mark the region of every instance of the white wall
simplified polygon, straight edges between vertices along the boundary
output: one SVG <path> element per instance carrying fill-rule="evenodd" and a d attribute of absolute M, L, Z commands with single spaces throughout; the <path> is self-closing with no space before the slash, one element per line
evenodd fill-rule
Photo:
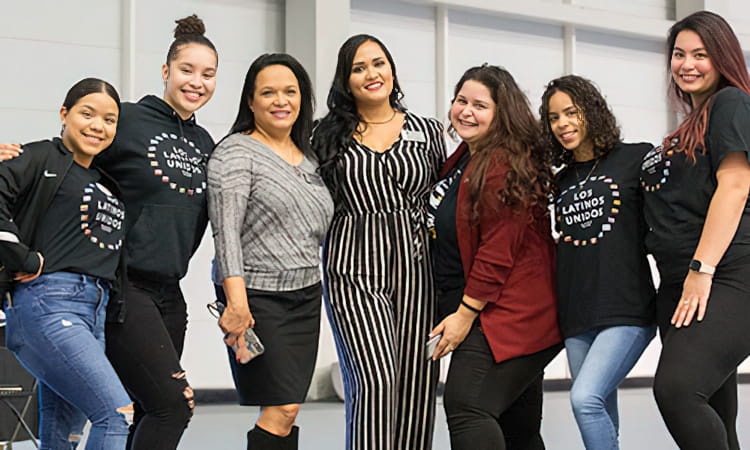
<path fill-rule="evenodd" d="M 4 2 L 0 22 L 0 52 L 3 70 L 0 70 L 0 84 L 4 87 L 0 98 L 0 140 L 16 142 L 40 139 L 59 133 L 60 125 L 58 112 L 66 92 L 73 83 L 87 76 L 96 76 L 119 83 L 119 2 L 91 2 L 84 0 L 73 0 L 61 2 L 51 0 L 42 2 Z M 96 18 L 87 28 L 76 23 L 81 10 Z"/>
<path fill-rule="evenodd" d="M 434 8 L 408 4 L 392 0 L 382 0 L 378 2 L 352 0 L 351 29 L 352 34 L 366 33 L 376 36 L 383 42 L 392 54 L 396 65 L 399 82 L 405 93 L 405 101 L 407 108 L 418 114 L 433 116 L 436 109 L 435 100 L 435 16 Z"/>
<path fill-rule="evenodd" d="M 631 0 L 627 2 L 616 0 L 572 0 L 570 3 L 595 9 L 598 9 L 643 17 L 667 19 L 674 19 L 675 5 L 675 0 Z"/>

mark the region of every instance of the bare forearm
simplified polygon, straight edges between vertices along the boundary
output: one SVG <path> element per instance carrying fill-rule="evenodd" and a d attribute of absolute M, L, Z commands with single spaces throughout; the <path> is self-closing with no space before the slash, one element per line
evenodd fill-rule
<path fill-rule="evenodd" d="M 712 266 L 718 265 L 729 246 L 735 234 L 742 216 L 748 197 L 748 191 L 750 187 L 746 181 L 739 181 L 730 179 L 724 182 L 720 182 L 712 198 L 698 245 L 693 258 Z"/>
<path fill-rule="evenodd" d="M 726 156 L 717 173 L 718 185 L 711 200 L 699 242 L 693 258 L 713 267 L 718 265 L 729 247 L 736 233 L 745 208 L 750 188 L 750 165 L 744 152 L 735 152 Z M 690 270 L 687 274 L 683 286 L 682 295 L 670 322 L 677 327 L 689 326 L 695 314 L 698 321 L 704 320 L 712 284 L 712 274 L 702 273 Z"/>
<path fill-rule="evenodd" d="M 241 310 L 248 307 L 246 288 L 244 278 L 239 276 L 234 276 L 223 279 L 223 285 L 227 300 L 227 307 L 237 310 Z"/>

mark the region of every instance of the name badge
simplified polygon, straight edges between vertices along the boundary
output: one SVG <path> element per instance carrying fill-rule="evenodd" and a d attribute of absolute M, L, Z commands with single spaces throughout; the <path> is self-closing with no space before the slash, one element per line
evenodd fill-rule
<path fill-rule="evenodd" d="M 426 138 L 423 132 L 419 130 L 402 130 L 402 136 L 403 140 L 407 141 L 411 141 L 423 143 L 426 142 Z"/>

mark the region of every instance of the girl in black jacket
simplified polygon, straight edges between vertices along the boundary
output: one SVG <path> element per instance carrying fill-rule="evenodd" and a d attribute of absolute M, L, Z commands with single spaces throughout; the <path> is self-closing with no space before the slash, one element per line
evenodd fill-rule
<path fill-rule="evenodd" d="M 115 136 L 120 109 L 119 96 L 112 86 L 99 79 L 87 78 L 74 85 L 68 93 L 59 114 L 63 124 L 62 137 L 25 145 L 23 154 L 0 165 L 0 259 L 18 282 L 11 296 L 6 296 L 7 346 L 40 382 L 40 430 L 41 448 L 72 448 L 80 439 L 87 419 L 93 423 L 85 449 L 124 449 L 128 428 L 125 415 L 132 403 L 104 353 L 104 324 L 111 283 L 116 279 L 124 233 L 125 209 L 110 178 L 93 165 L 94 157 L 109 147 Z"/>
<path fill-rule="evenodd" d="M 128 272 L 121 294 L 113 296 L 106 329 L 106 353 L 125 387 L 135 402 L 135 413 L 127 448 L 133 450 L 175 450 L 192 414 L 193 394 L 180 363 L 187 323 L 187 306 L 178 282 L 186 275 L 189 261 L 200 243 L 208 222 L 206 196 L 206 164 L 214 143 L 207 131 L 197 124 L 194 113 L 209 101 L 214 92 L 218 59 L 215 47 L 204 35 L 205 26 L 197 16 L 191 16 L 179 20 L 161 73 L 165 87 L 162 96 L 148 95 L 136 103 L 124 103 L 115 141 L 105 155 L 96 158 L 99 165 L 107 170 L 120 185 L 127 208 L 127 239 L 124 251 Z M 12 156 L 9 146 L 0 146 L 4 151 L 0 158 Z"/>

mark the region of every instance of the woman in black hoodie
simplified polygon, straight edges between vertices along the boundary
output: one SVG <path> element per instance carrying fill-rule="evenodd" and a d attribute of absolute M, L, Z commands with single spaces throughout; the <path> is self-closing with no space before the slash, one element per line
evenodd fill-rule
<path fill-rule="evenodd" d="M 214 143 L 208 132 L 196 123 L 194 113 L 210 99 L 214 91 L 218 59 L 215 47 L 203 34 L 206 30 L 201 20 L 192 16 L 179 20 L 162 72 L 165 87 L 162 99 L 149 94 L 137 103 L 124 103 L 117 139 L 101 163 L 121 185 L 127 209 L 128 232 L 125 244 L 128 280 L 123 293 L 126 310 L 109 321 L 107 328 L 107 354 L 126 388 L 135 401 L 135 416 L 127 448 L 136 450 L 175 449 L 192 413 L 193 395 L 180 364 L 187 322 L 186 304 L 178 282 L 186 275 L 189 260 L 199 245 L 207 224 L 206 181 L 206 164 Z"/>
<path fill-rule="evenodd" d="M 196 123 L 194 113 L 210 99 L 214 91 L 218 57 L 214 45 L 203 35 L 205 28 L 202 21 L 194 15 L 178 21 L 162 72 L 165 88 L 162 98 L 150 94 L 136 103 L 123 103 L 115 140 L 110 149 L 95 160 L 120 184 L 126 207 L 127 235 L 125 241 L 127 280 L 121 292 L 114 293 L 108 313 L 106 332 L 106 352 L 126 389 L 135 402 L 134 423 L 131 427 L 127 448 L 133 450 L 175 450 L 192 414 L 193 394 L 180 363 L 187 321 L 186 304 L 178 283 L 186 274 L 189 260 L 199 245 L 207 225 L 206 180 L 206 164 L 214 143 L 208 132 Z M 6 145 L 3 157 L 11 156 Z"/>

